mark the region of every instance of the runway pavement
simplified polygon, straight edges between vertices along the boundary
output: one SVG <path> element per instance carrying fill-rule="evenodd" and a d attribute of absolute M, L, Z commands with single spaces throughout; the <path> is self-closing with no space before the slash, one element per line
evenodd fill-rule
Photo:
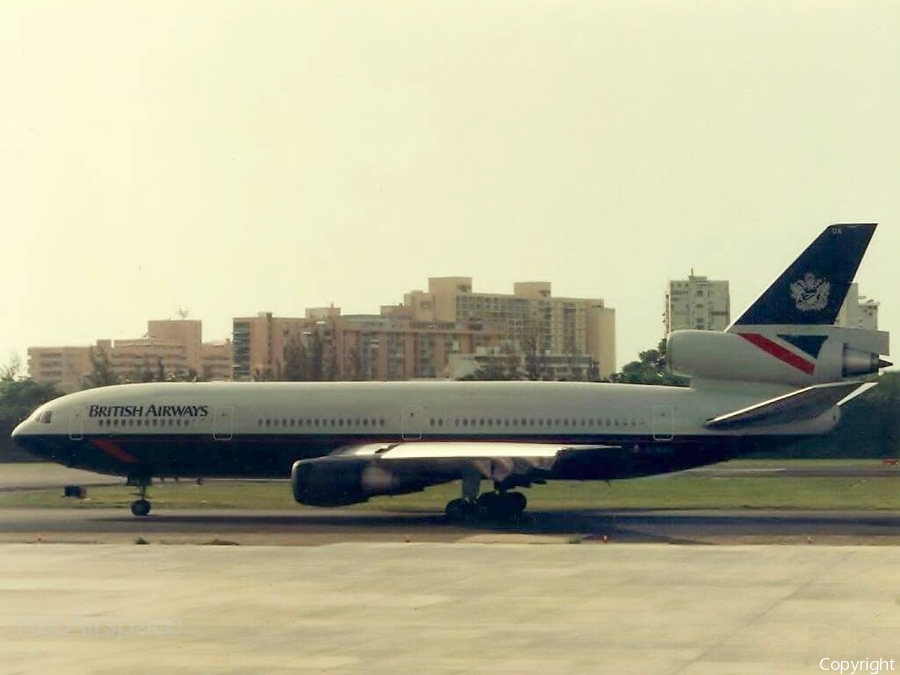
<path fill-rule="evenodd" d="M 200 673 L 325 672 L 332 674 L 462 673 L 712 675 L 831 673 L 843 663 L 878 662 L 883 673 L 900 669 L 900 603 L 896 572 L 900 563 L 900 511 L 671 510 L 618 510 L 537 511 L 519 523 L 452 525 L 439 513 L 387 513 L 346 509 L 281 511 L 161 509 L 140 520 L 126 509 L 97 508 L 78 502 L 67 508 L 0 508 L 0 673 L 57 672 L 113 673 L 130 672 Z M 50 487 L 70 483 L 71 475 L 39 473 L 35 481 Z"/>
<path fill-rule="evenodd" d="M 0 542 L 132 543 L 139 538 L 156 543 L 232 543 L 244 545 L 319 545 L 344 542 L 539 542 L 715 544 L 900 544 L 900 513 L 893 511 L 664 510 L 587 510 L 560 512 L 533 512 L 519 522 L 451 524 L 439 513 L 378 513 L 344 510 L 259 511 L 226 509 L 212 510 L 177 510 L 155 513 L 145 518 L 134 518 L 127 509 L 87 508 L 0 509 Z"/>
<path fill-rule="evenodd" d="M 699 510 L 625 510 L 530 511 L 523 520 L 513 523 L 469 523 L 461 526 L 447 523 L 441 513 L 377 513 L 348 509 L 300 509 L 296 511 L 220 510 L 158 510 L 145 519 L 134 518 L 127 509 L 95 508 L 85 505 L 68 508 L 29 509 L 17 508 L 0 509 L 0 542 L 54 542 L 130 543 L 139 538 L 155 542 L 180 543 L 205 543 L 216 540 L 248 545 L 318 545 L 339 542 L 507 542 L 511 541 L 728 544 L 732 543 L 823 544 L 900 544 L 900 511 Z M 45 464 L 0 465 L 0 490 L 32 489 L 78 483 L 84 485 L 120 483 L 122 479 Z M 900 476 L 896 468 L 869 465 L 828 467 L 840 471 L 885 471 Z M 795 475 L 784 468 L 755 469 L 769 476 Z M 704 472 L 745 472 L 721 465 Z"/>

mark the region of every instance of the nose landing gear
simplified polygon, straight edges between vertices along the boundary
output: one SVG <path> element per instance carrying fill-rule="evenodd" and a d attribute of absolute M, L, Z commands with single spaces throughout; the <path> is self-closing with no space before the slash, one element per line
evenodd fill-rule
<path fill-rule="evenodd" d="M 134 516 L 139 517 L 147 516 L 151 510 L 151 505 L 150 501 L 146 499 L 148 487 L 152 484 L 152 479 L 144 476 L 129 476 L 127 480 L 127 485 L 137 486 L 139 490 L 138 492 L 139 498 L 131 503 L 131 511 Z"/>

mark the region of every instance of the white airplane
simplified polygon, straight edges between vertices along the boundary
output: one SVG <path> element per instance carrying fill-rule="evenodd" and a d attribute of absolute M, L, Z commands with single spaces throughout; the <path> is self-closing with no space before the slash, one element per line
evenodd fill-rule
<path fill-rule="evenodd" d="M 612 480 L 672 472 L 729 459 L 749 451 L 831 431 L 839 419 L 839 406 L 875 383 L 865 381 L 887 365 L 888 333 L 833 326 L 876 225 L 844 224 L 828 227 L 726 332 L 678 331 L 668 335 L 667 352 L 672 372 L 691 378 L 691 387 L 563 382 L 148 383 L 97 388 L 63 396 L 41 406 L 13 432 L 15 443 L 39 456 L 71 467 L 124 476 L 141 490 L 131 512 L 144 517 L 151 509 L 145 493 L 153 477 L 288 477 L 297 502 L 320 506 L 339 506 L 362 502 L 373 496 L 418 491 L 435 484 L 462 478 L 462 495 L 445 506 L 448 517 L 460 518 L 472 513 L 493 516 L 516 515 L 527 506 L 524 494 L 510 490 L 550 479 Z M 481 494 L 481 480 L 493 480 L 493 489 Z"/>

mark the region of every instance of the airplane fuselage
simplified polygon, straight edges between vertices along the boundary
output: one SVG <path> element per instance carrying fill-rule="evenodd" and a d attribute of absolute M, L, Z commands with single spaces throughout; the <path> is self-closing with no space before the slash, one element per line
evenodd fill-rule
<path fill-rule="evenodd" d="M 517 382 L 343 382 L 335 383 L 214 383 L 121 385 L 83 391 L 56 399 L 38 409 L 15 433 L 16 442 L 42 457 L 71 466 L 122 476 L 287 477 L 295 460 L 324 456 L 346 446 L 403 441 L 468 441 L 611 445 L 609 453 L 600 453 L 587 465 L 559 464 L 557 477 L 606 479 L 664 472 L 717 461 L 757 447 L 830 430 L 837 421 L 837 409 L 814 419 L 760 428 L 751 432 L 709 431 L 702 423 L 718 414 L 743 407 L 782 390 L 749 386 L 702 389 L 597 383 Z"/>

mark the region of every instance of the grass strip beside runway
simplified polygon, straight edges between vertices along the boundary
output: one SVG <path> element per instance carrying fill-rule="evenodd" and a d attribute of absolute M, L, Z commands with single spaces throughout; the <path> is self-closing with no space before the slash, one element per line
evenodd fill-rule
<path fill-rule="evenodd" d="M 900 479 L 896 477 L 783 477 L 775 479 L 744 477 L 713 477 L 694 474 L 683 474 L 658 478 L 617 481 L 610 484 L 599 482 L 558 481 L 524 490 L 532 510 L 605 509 L 631 508 L 654 509 L 778 508 L 787 509 L 900 509 Z M 306 508 L 293 501 L 288 481 L 207 481 L 201 486 L 192 481 L 169 481 L 152 485 L 150 496 L 154 510 L 188 508 L 295 509 Z M 118 485 L 87 487 L 87 499 L 63 498 L 61 488 L 47 489 L 11 490 L 0 493 L 0 507 L 59 507 L 64 508 L 127 507 L 135 497 L 133 488 Z M 372 511 L 441 511 L 447 501 L 459 495 L 459 483 L 455 482 L 410 495 L 375 498 L 366 503 L 345 508 Z"/>

